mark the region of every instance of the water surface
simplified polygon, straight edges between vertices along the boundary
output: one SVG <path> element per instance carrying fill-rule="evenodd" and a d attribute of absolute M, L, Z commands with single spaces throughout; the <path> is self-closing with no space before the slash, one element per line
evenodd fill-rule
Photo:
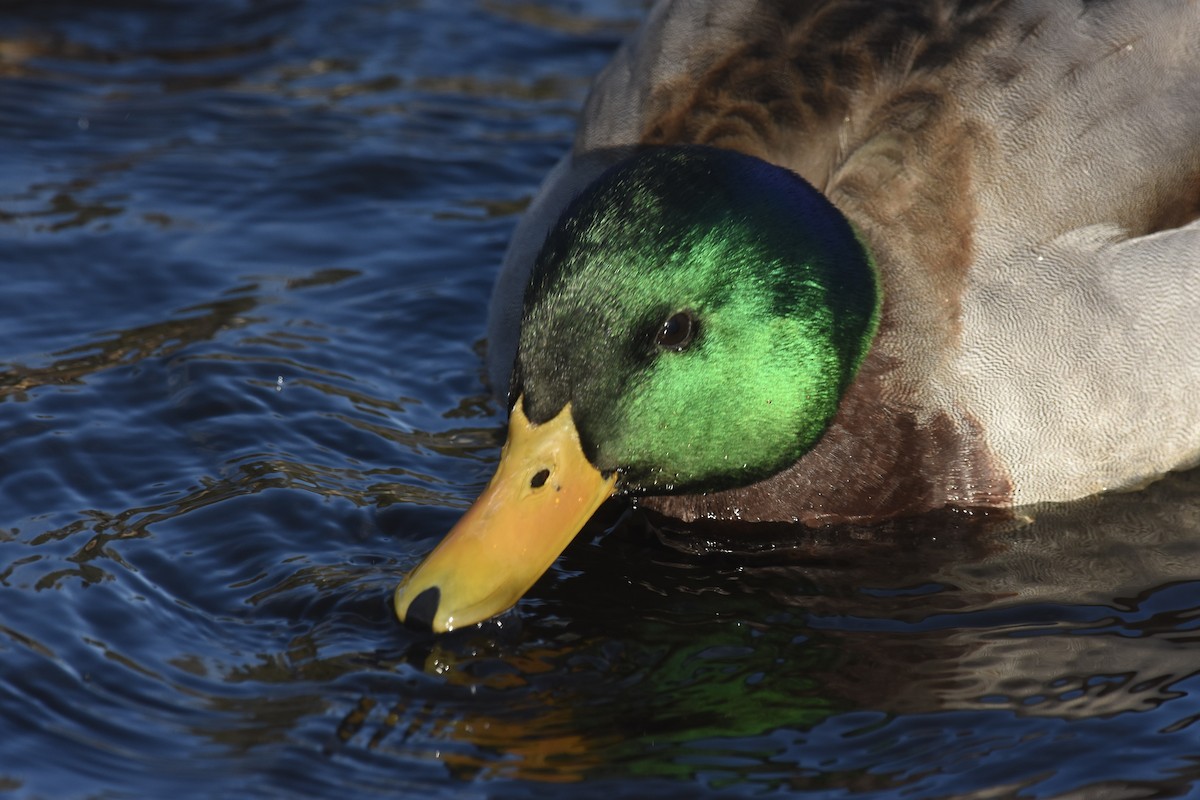
<path fill-rule="evenodd" d="M 587 83 L 643 12 L 639 0 L 312 1 L 43 1 L 0 4 L 0 250 L 4 255 L 0 330 L 0 795 L 17 797 L 540 796 L 570 796 L 1144 797 L 1198 794 L 1200 622 L 1200 474 L 1174 476 L 1142 492 L 991 520 L 950 514 L 863 531 L 759 531 L 750 552 L 727 553 L 730 531 L 671 531 L 615 508 L 589 529 L 511 615 L 438 639 L 405 630 L 393 620 L 389 594 L 489 478 L 504 419 L 482 383 L 483 308 L 509 233 L 540 180 L 568 144 Z"/>

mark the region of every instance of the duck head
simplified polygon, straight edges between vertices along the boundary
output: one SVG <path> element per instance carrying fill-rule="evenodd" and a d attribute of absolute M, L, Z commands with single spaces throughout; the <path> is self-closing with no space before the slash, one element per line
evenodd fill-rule
<path fill-rule="evenodd" d="M 880 312 L 879 282 L 869 255 L 846 218 L 814 188 L 790 171 L 733 151 L 696 147 L 668 147 L 645 150 L 604 173 L 571 203 L 548 235 L 530 275 L 511 383 L 510 430 L 496 474 L 484 492 L 443 541 L 396 590 L 395 607 L 401 620 L 440 632 L 471 624 L 506 610 L 543 574 L 602 502 L 610 496 L 696 493 L 743 487 L 790 467 L 816 444 L 830 423 L 874 336 Z"/>

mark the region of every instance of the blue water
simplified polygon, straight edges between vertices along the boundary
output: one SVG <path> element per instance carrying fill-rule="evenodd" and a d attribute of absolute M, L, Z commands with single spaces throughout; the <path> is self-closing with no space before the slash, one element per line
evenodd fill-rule
<path fill-rule="evenodd" d="M 807 533 L 772 528 L 733 549 L 730 530 L 671 530 L 619 507 L 604 512 L 512 614 L 447 637 L 420 636 L 394 622 L 390 593 L 489 478 L 504 418 L 481 380 L 484 309 L 494 273 L 518 214 L 569 140 L 588 81 L 643 12 L 639 0 L 358 0 L 23 2 L 0 3 L 0 592 L 0 797 L 139 797 L 1105 797 L 1200 795 L 1200 474 L 1173 476 L 1143 492 L 999 519 L 946 515 L 872 529 Z"/>

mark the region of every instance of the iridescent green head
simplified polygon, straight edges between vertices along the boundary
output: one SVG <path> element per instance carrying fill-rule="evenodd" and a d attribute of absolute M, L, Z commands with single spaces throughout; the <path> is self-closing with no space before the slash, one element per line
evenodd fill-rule
<path fill-rule="evenodd" d="M 546 239 L 527 289 L 511 397 L 524 397 L 524 413 L 534 425 L 552 418 L 569 402 L 586 456 L 600 471 L 619 471 L 621 490 L 645 493 L 710 491 L 749 484 L 786 468 L 814 446 L 826 429 L 874 338 L 882 298 L 871 259 L 849 223 L 817 190 L 789 171 L 735 152 L 699 147 L 672 147 L 647 150 L 606 172 L 571 204 Z"/>

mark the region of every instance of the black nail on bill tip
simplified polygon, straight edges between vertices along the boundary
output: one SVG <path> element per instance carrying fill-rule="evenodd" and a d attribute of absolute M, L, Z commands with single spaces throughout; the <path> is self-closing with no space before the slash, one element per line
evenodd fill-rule
<path fill-rule="evenodd" d="M 431 632 L 433 624 L 440 602 L 440 590 L 436 587 L 430 587 L 421 592 L 409 605 L 404 621 L 406 625 L 424 632 Z"/>

